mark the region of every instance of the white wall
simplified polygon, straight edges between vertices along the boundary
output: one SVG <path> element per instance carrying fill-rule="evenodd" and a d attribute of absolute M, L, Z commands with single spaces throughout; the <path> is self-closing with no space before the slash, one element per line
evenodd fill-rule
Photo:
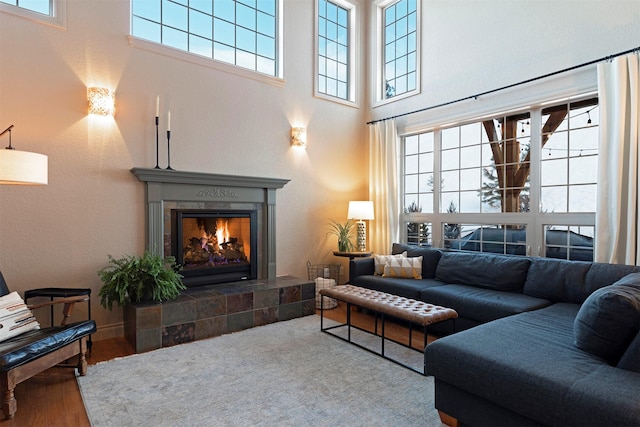
<path fill-rule="evenodd" d="M 366 142 L 366 104 L 357 109 L 313 97 L 313 41 L 314 3 L 310 0 L 284 0 L 285 84 L 279 87 L 141 49 L 128 43 L 129 0 L 66 0 L 66 29 L 55 28 L 0 12 L 0 128 L 15 124 L 12 141 L 15 148 L 49 155 L 49 185 L 41 187 L 0 186 L 0 268 L 12 289 L 20 291 L 37 287 L 89 287 L 93 289 L 92 313 L 100 329 L 95 340 L 121 334 L 122 312 L 117 308 L 111 313 L 99 307 L 97 270 L 106 265 L 107 255 L 142 254 L 145 243 L 144 218 L 144 186 L 129 172 L 129 168 L 155 166 L 155 98 L 161 96 L 161 132 L 165 129 L 167 108 L 172 110 L 172 168 L 189 171 L 283 178 L 292 180 L 277 195 L 277 273 L 306 277 L 306 262 L 345 262 L 330 255 L 337 242 L 326 236 L 329 218 L 345 220 L 348 200 L 367 197 Z M 116 90 L 116 118 L 87 117 L 86 87 L 96 85 Z M 308 127 L 308 147 L 301 152 L 290 147 L 290 125 L 301 122 Z M 160 165 L 166 166 L 166 153 L 161 150 Z M 38 316 L 46 324 L 47 311 Z M 81 305 L 76 315 L 82 317 L 85 312 Z M 7 146 L 6 134 L 0 143 Z"/>
<path fill-rule="evenodd" d="M 422 0 L 422 27 L 421 94 L 372 109 L 372 118 L 377 119 L 409 112 L 463 98 L 548 74 L 640 46 L 640 3 L 636 0 L 614 0 L 604 1 L 581 0 Z M 596 89 L 596 65 L 513 89 L 398 119 L 398 126 L 402 132 L 418 129 L 423 125 L 444 124 L 450 121 L 498 111 L 505 108 L 522 107 L 532 102 Z M 369 40 L 373 39 L 373 27 L 369 33 Z M 369 63 L 372 67 L 375 61 L 370 57 Z"/>

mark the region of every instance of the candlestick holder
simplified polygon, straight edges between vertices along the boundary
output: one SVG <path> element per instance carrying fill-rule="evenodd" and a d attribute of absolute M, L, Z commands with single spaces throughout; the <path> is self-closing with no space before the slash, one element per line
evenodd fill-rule
<path fill-rule="evenodd" d="M 157 116 L 155 117 L 156 135 L 156 162 L 155 169 L 160 169 L 159 164 L 159 132 L 158 128 L 159 122 L 159 117 Z"/>
<path fill-rule="evenodd" d="M 171 131 L 169 130 L 167 130 L 167 155 L 168 165 L 166 169 L 169 170 L 173 170 L 170 165 L 170 135 Z"/>

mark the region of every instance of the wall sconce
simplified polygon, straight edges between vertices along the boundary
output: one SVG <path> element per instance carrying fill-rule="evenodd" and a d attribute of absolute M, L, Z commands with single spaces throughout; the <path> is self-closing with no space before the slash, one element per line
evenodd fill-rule
<path fill-rule="evenodd" d="M 36 153 L 15 150 L 11 144 L 11 130 L 15 125 L 11 125 L 0 134 L 1 136 L 8 132 L 9 134 L 9 146 L 0 151 L 0 184 L 23 185 L 44 185 L 48 184 L 48 156 Z"/>
<path fill-rule="evenodd" d="M 89 114 L 106 115 L 114 115 L 115 105 L 115 97 L 114 92 L 106 88 L 91 87 L 87 89 L 87 94 L 89 105 L 88 112 Z"/>
<path fill-rule="evenodd" d="M 291 142 L 292 146 L 298 146 L 302 147 L 306 146 L 306 128 L 302 127 L 292 127 L 291 130 Z"/>
<path fill-rule="evenodd" d="M 366 232 L 366 225 L 363 220 L 374 220 L 374 209 L 372 201 L 350 201 L 349 204 L 347 219 L 357 219 L 357 250 L 360 252 L 366 252 L 367 245 Z"/>

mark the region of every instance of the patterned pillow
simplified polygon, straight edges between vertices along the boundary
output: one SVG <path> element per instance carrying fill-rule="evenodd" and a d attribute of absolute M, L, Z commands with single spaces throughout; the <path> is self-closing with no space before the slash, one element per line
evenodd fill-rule
<path fill-rule="evenodd" d="M 399 254 L 393 255 L 379 255 L 375 254 L 373 255 L 374 259 L 375 271 L 374 275 L 383 275 L 385 266 L 389 260 L 396 258 L 400 259 L 407 256 L 407 251 L 403 251 L 405 252 Z"/>
<path fill-rule="evenodd" d="M 39 324 L 18 293 L 15 291 L 0 297 L 0 342 L 25 332 L 35 329 L 39 329 Z"/>
<path fill-rule="evenodd" d="M 392 277 L 405 278 L 422 279 L 422 264 L 423 256 L 408 258 L 395 258 L 388 261 L 384 268 L 383 277 Z"/>

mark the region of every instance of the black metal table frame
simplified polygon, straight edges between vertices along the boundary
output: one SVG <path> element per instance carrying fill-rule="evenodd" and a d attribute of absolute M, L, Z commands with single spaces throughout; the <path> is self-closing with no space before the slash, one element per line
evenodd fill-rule
<path fill-rule="evenodd" d="M 408 345 L 393 339 L 385 336 L 385 314 L 366 307 L 362 307 L 374 313 L 374 332 L 356 326 L 351 323 L 351 309 L 352 305 L 357 306 L 359 305 L 344 301 L 332 296 L 335 299 L 347 304 L 347 315 L 346 323 L 342 323 L 334 326 L 324 327 L 324 297 L 321 301 L 321 331 L 382 357 L 385 359 L 404 367 L 412 371 L 420 374 L 426 377 L 426 364 L 424 360 L 424 348 L 426 348 L 428 339 L 428 325 L 424 325 L 424 346 L 422 350 L 412 347 L 412 341 L 413 323 L 409 321 L 409 343 Z M 418 352 L 423 353 L 423 370 L 421 371 L 399 360 L 390 357 L 385 354 L 385 339 L 394 343 Z M 379 352 L 351 340 L 351 328 L 359 330 L 373 335 L 378 336 L 378 316 L 380 316 L 381 322 L 381 351 Z M 335 329 L 347 326 L 347 338 L 329 331 Z"/>
<path fill-rule="evenodd" d="M 87 301 L 87 310 L 88 320 L 92 320 L 91 313 L 91 303 L 90 299 L 92 290 L 89 288 L 57 288 L 52 287 L 48 288 L 41 288 L 28 290 L 24 292 L 24 300 L 26 304 L 30 298 L 43 297 L 49 297 L 50 302 L 57 298 L 63 298 L 73 296 L 81 296 L 86 295 L 90 298 Z M 92 345 L 92 336 L 89 334 L 87 342 L 87 349 L 89 353 L 91 353 Z M 54 314 L 53 305 L 50 308 L 50 326 L 54 326 Z"/>

